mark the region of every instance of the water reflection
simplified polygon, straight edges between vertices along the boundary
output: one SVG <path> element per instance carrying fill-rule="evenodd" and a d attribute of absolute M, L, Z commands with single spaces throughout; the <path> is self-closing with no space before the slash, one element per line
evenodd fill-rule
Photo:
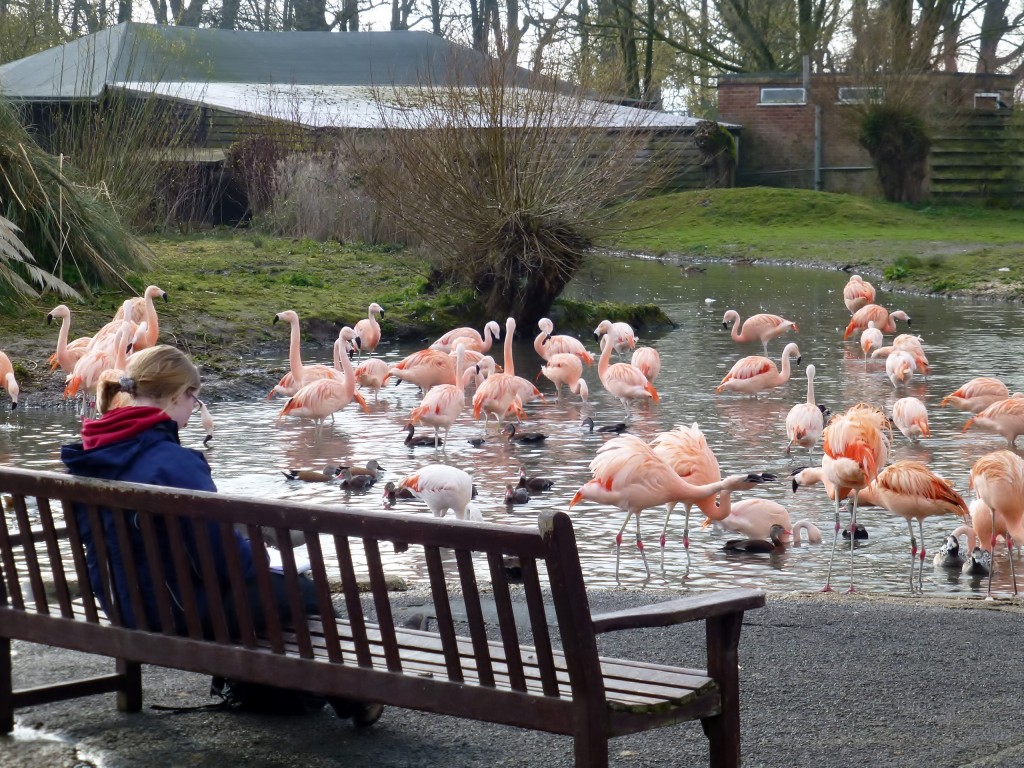
<path fill-rule="evenodd" d="M 895 432 L 893 459 L 922 459 L 966 494 L 970 467 L 980 454 L 1003 447 L 1001 438 L 974 430 L 961 434 L 966 416 L 937 402 L 975 375 L 998 375 L 1013 390 L 1024 390 L 1024 342 L 1010 330 L 1021 325 L 1018 306 L 958 302 L 879 293 L 880 303 L 909 312 L 932 364 L 930 377 L 916 376 L 904 393 L 893 389 L 881 360 L 865 361 L 855 341 L 841 342 L 849 315 L 841 300 L 845 273 L 783 268 L 710 266 L 696 275 L 657 261 L 593 260 L 573 286 L 574 296 L 659 303 L 678 327 L 640 341 L 660 350 L 663 370 L 656 384 L 663 400 L 634 409 L 629 431 L 645 440 L 678 424 L 699 423 L 726 473 L 754 470 L 788 475 L 791 468 L 809 463 L 803 449 L 786 456 L 784 421 L 790 407 L 806 398 L 805 364 L 816 364 L 816 399 L 836 412 L 862 400 L 889 410 L 897 398 L 911 394 L 927 404 L 933 437 L 914 445 Z M 478 504 L 488 520 L 533 527 L 538 510 L 565 509 L 578 487 L 589 478 L 588 463 L 608 436 L 579 426 L 586 415 L 599 425 L 623 420 L 621 405 L 604 392 L 594 367 L 584 372 L 592 393 L 589 405 L 566 393 L 557 399 L 545 378 L 537 382 L 549 401 L 529 404 L 526 428 L 550 435 L 541 445 L 508 445 L 491 427 L 480 447 L 468 442 L 484 433 L 465 411 L 443 454 L 404 445 L 404 418 L 420 399 L 411 385 L 389 386 L 368 401 L 369 415 L 347 409 L 328 422 L 317 440 L 312 427 L 287 420 L 275 425 L 281 401 L 213 402 L 217 433 L 206 452 L 222 492 L 382 510 L 382 482 L 366 493 L 347 493 L 334 484 L 287 482 L 280 471 L 378 459 L 386 481 L 439 459 L 474 472 Z M 784 503 L 794 521 L 807 518 L 823 530 L 825 544 L 793 546 L 776 556 L 738 556 L 720 551 L 725 538 L 691 524 L 690 567 L 682 543 L 682 515 L 673 515 L 664 552 L 657 545 L 664 509 L 649 510 L 641 519 L 652 574 L 647 589 L 684 584 L 697 589 L 747 584 L 777 590 L 816 590 L 824 583 L 832 538 L 833 506 L 820 490 L 804 489 L 794 496 L 786 482 L 745 493 Z M 777 360 L 786 341 L 797 340 L 804 360 L 788 384 L 755 399 L 712 391 L 738 357 L 760 353 L 760 343 L 736 345 L 720 322 L 726 309 L 737 309 L 743 317 L 763 310 L 797 321 L 801 332 L 769 343 L 769 354 Z M 78 423 L 72 412 L 32 410 L 30 393 L 25 393 L 25 407 L 0 418 L 0 460 L 15 466 L 59 469 L 59 445 L 76 438 Z M 879 509 L 864 508 L 857 514 L 871 535 L 855 552 L 856 584 L 861 591 L 907 592 L 910 557 L 906 522 Z M 586 502 L 572 508 L 585 574 L 594 586 L 615 586 L 615 536 L 625 516 L 618 510 Z M 953 518 L 925 520 L 926 562 L 923 581 L 926 593 L 979 593 L 985 587 L 965 575 L 931 567 L 931 555 L 957 523 Z M 517 482 L 519 468 L 554 479 L 554 489 L 534 495 L 529 504 L 509 508 L 504 505 L 505 483 Z M 623 586 L 644 585 L 645 568 L 629 534 L 621 549 L 620 575 Z M 532 347 L 533 329 L 523 329 L 516 347 L 517 373 L 532 380 L 541 365 Z M 423 564 L 404 554 L 383 552 L 390 573 L 423 580 Z M 414 349 L 385 341 L 377 354 L 394 363 Z M 1004 556 L 997 558 L 996 589 L 1007 594 L 1010 580 Z M 849 547 L 839 544 L 837 587 L 848 578 Z M 203 434 L 197 423 L 183 434 L 184 443 L 201 449 Z M 395 511 L 427 514 L 424 504 L 402 500 Z M 596 353 L 592 336 L 583 340 Z"/>

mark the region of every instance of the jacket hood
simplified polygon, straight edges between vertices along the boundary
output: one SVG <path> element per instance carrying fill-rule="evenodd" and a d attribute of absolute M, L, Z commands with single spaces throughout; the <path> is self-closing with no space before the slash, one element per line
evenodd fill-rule
<path fill-rule="evenodd" d="M 169 415 L 160 408 L 150 407 L 129 406 L 115 409 L 96 419 L 87 419 L 83 421 L 82 432 L 82 443 L 85 451 L 129 439 L 162 422 L 170 419 Z"/>
<path fill-rule="evenodd" d="M 144 478 L 133 478 L 133 469 L 137 459 L 148 451 L 157 443 L 166 442 L 179 443 L 177 424 L 159 408 L 132 408 L 112 410 L 100 420 L 86 421 L 83 427 L 83 442 L 62 446 L 61 459 L 71 474 L 106 479 L 132 479 L 145 482 Z M 127 414 L 122 414 L 116 419 L 106 420 L 112 415 L 126 410 L 157 412 L 140 414 L 133 419 Z M 87 438 L 92 448 L 85 448 Z M 101 428 L 99 422 L 108 422 Z"/>

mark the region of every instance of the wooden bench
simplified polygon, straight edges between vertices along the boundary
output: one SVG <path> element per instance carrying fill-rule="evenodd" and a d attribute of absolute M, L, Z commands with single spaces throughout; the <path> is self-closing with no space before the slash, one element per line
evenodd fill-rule
<path fill-rule="evenodd" d="M 709 740 L 712 766 L 740 764 L 738 644 L 744 611 L 765 604 L 761 590 L 738 589 L 683 598 L 637 609 L 591 615 L 570 517 L 560 512 L 540 515 L 539 530 L 295 503 L 78 479 L 55 473 L 0 469 L 0 492 L 9 496 L 0 542 L 0 735 L 13 731 L 15 709 L 87 695 L 116 691 L 120 711 L 137 711 L 142 707 L 141 663 L 392 705 L 573 736 L 577 766 L 606 766 L 610 738 L 699 718 Z M 249 535 L 257 563 L 256 580 L 263 595 L 269 595 L 268 541 L 304 542 L 312 569 L 300 577 L 292 548 L 281 548 L 284 579 L 291 606 L 300 606 L 299 578 L 312 578 L 321 616 L 334 616 L 327 562 L 341 584 L 337 620 L 312 619 L 284 628 L 273 610 L 265 611 L 265 632 L 254 633 L 254 617 L 240 600 L 237 637 L 230 637 L 219 594 L 211 590 L 212 630 L 204 637 L 191 588 L 182 588 L 187 630 L 183 635 L 123 627 L 116 602 L 106 617 L 92 592 L 73 504 L 84 505 L 96 530 L 101 508 L 136 511 L 149 562 L 157 558 L 157 531 L 167 530 L 179 584 L 188 584 L 179 520 L 213 521 L 227 544 L 236 525 Z M 694 620 L 706 622 L 707 670 L 601 657 L 596 636 L 613 630 L 661 627 Z M 108 656 L 116 660 L 114 674 L 22 690 L 13 690 L 11 639 Z M 384 574 L 389 557 L 417 563 L 429 581 L 438 630 L 424 631 L 397 625 Z M 210 537 L 197 525 L 198 566 L 206 577 L 214 573 Z M 225 595 L 241 595 L 243 576 L 237 555 L 230 557 Z M 457 634 L 452 598 L 465 602 L 465 632 Z M 505 558 L 518 558 L 523 582 L 510 584 Z M 115 515 L 118 542 L 127 551 L 127 515 Z M 484 623 L 485 598 L 496 604 L 497 625 Z M 158 593 L 161 617 L 172 615 L 165 589 Z M 136 617 L 143 615 L 140 589 L 130 594 Z M 356 578 L 368 579 L 371 590 L 363 599 Z"/>

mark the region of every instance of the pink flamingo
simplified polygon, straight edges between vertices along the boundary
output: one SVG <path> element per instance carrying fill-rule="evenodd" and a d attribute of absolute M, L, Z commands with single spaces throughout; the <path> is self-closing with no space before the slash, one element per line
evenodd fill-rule
<path fill-rule="evenodd" d="M 771 500 L 760 498 L 751 498 L 733 502 L 729 514 L 719 519 L 709 517 L 702 523 L 702 527 L 714 525 L 732 533 L 736 533 L 747 538 L 768 538 L 772 527 L 779 524 L 784 530 L 783 540 L 789 540 L 792 534 L 792 525 L 789 512 L 783 505 Z"/>
<path fill-rule="evenodd" d="M 595 338 L 599 341 L 606 334 L 610 336 L 613 349 L 620 354 L 624 354 L 636 346 L 635 334 L 631 326 L 624 322 L 615 322 L 605 319 L 600 322 L 594 331 Z"/>
<path fill-rule="evenodd" d="M 850 277 L 843 291 L 844 302 L 848 310 L 852 315 L 864 306 L 873 303 L 875 299 L 875 289 L 871 284 L 863 280 L 860 275 L 855 274 Z"/>
<path fill-rule="evenodd" d="M 874 321 L 869 321 L 867 326 L 862 332 L 860 338 L 860 345 L 865 357 L 865 362 L 870 354 L 872 356 L 873 351 L 882 348 L 884 341 L 884 337 L 881 331 L 875 325 Z"/>
<path fill-rule="evenodd" d="M 943 398 L 940 403 L 941 408 L 948 404 L 959 410 L 977 414 L 996 402 L 1006 399 L 1010 396 L 1007 386 L 997 378 L 989 377 L 977 377 L 962 385 L 959 389 Z"/>
<path fill-rule="evenodd" d="M 792 525 L 791 534 L 791 541 L 794 546 L 799 546 L 802 541 L 802 532 L 806 531 L 807 535 L 807 543 L 812 544 L 822 544 L 823 538 L 820 529 L 809 520 L 802 519 Z"/>
<path fill-rule="evenodd" d="M 1011 448 L 1015 447 L 1015 440 L 1020 434 L 1024 434 L 1024 398 L 1015 396 L 994 403 L 967 420 L 961 431 L 965 432 L 973 426 L 989 431 L 995 432 L 1005 438 Z"/>
<path fill-rule="evenodd" d="M 277 417 L 277 423 L 285 416 L 313 419 L 316 426 L 316 434 L 319 435 L 325 418 L 341 410 L 354 400 L 368 413 L 368 408 L 364 399 L 356 390 L 356 382 L 353 369 L 347 354 L 339 351 L 346 341 L 355 338 L 354 330 L 347 326 L 342 328 L 335 349 L 342 368 L 342 377 L 329 377 L 316 379 L 304 385 L 288 400 Z"/>
<path fill-rule="evenodd" d="M 16 409 L 20 393 L 20 389 L 15 376 L 13 366 L 9 358 L 4 352 L 0 351 L 0 384 L 7 392 L 11 400 L 11 410 Z"/>
<path fill-rule="evenodd" d="M 625 409 L 627 422 L 630 416 L 629 404 L 630 400 L 652 399 L 655 403 L 659 402 L 659 396 L 657 391 L 640 370 L 629 364 L 623 363 L 610 364 L 610 356 L 613 343 L 609 334 L 601 338 L 601 354 L 598 365 L 598 372 L 600 380 L 608 392 L 619 399 Z"/>
<path fill-rule="evenodd" d="M 929 363 L 922 344 L 920 337 L 910 334 L 899 334 L 893 341 L 893 349 L 909 353 L 914 360 L 916 369 L 927 376 L 930 370 Z"/>
<path fill-rule="evenodd" d="M 892 418 L 893 422 L 904 436 L 916 443 L 923 437 L 931 437 L 927 409 L 923 402 L 917 398 L 911 397 L 905 397 L 897 400 L 892 406 Z"/>
<path fill-rule="evenodd" d="M 821 437 L 824 427 L 824 415 L 821 409 L 815 402 L 814 389 L 814 379 L 816 370 L 814 365 L 808 365 L 806 369 L 807 385 L 807 395 L 806 402 L 798 404 L 792 407 L 787 415 L 785 423 L 788 441 L 785 453 L 789 454 L 794 443 L 807 449 L 810 456 L 814 446 Z"/>
<path fill-rule="evenodd" d="M 61 368 L 65 374 L 72 374 L 75 364 L 87 350 L 93 337 L 80 337 L 69 343 L 68 339 L 71 325 L 71 311 L 66 305 L 60 304 L 52 309 L 46 316 L 47 325 L 52 323 L 53 318 L 61 318 L 61 323 L 56 350 L 49 360 L 51 371 Z"/>
<path fill-rule="evenodd" d="M 642 346 L 635 349 L 629 363 L 641 371 L 647 379 L 652 384 L 660 373 L 661 365 L 660 353 L 652 347 Z"/>
<path fill-rule="evenodd" d="M 485 326 L 483 335 L 471 327 L 461 327 L 450 330 L 441 336 L 438 340 L 431 344 L 429 348 L 447 352 L 453 352 L 459 340 L 466 346 L 467 350 L 473 350 L 485 353 L 489 351 L 494 340 L 501 338 L 501 329 L 496 321 L 488 321 Z"/>
<path fill-rule="evenodd" d="M 83 410 L 90 411 L 95 393 L 103 372 L 109 369 L 125 369 L 128 343 L 124 340 L 134 331 L 131 321 L 121 320 L 121 327 L 114 336 L 111 344 L 90 350 L 79 359 L 72 373 L 68 378 L 64 393 L 64 398 L 76 396 L 81 388 L 83 392 Z"/>
<path fill-rule="evenodd" d="M 896 329 L 895 321 L 903 321 L 911 326 L 911 318 L 902 309 L 890 312 L 880 305 L 874 304 L 866 304 L 854 313 L 844 333 L 844 339 L 848 339 L 857 331 L 868 327 L 868 323 L 873 321 L 878 329 L 883 333 L 894 333 Z"/>
<path fill-rule="evenodd" d="M 680 425 L 671 430 L 658 433 L 650 444 L 655 454 L 664 461 L 685 481 L 696 486 L 719 482 L 722 477 L 718 460 L 695 421 L 690 427 Z M 707 517 L 728 515 L 730 508 L 730 496 L 727 492 L 721 494 L 721 505 L 716 499 L 716 493 L 684 503 L 684 521 L 683 544 L 689 565 L 689 521 L 691 509 L 695 504 Z M 668 503 L 659 544 L 664 549 L 668 524 L 677 503 Z"/>
<path fill-rule="evenodd" d="M 381 329 L 376 316 L 384 317 L 384 309 L 378 304 L 374 302 L 369 305 L 367 318 L 359 320 L 354 327 L 355 334 L 361 339 L 360 354 L 364 351 L 371 353 L 375 350 L 381 340 Z"/>
<path fill-rule="evenodd" d="M 389 375 L 416 385 L 426 394 L 432 387 L 442 384 L 456 384 L 455 361 L 452 360 L 447 352 L 435 349 L 425 349 L 411 354 L 389 369 Z"/>
<path fill-rule="evenodd" d="M 556 397 L 560 397 L 562 385 L 573 390 L 581 379 L 583 372 L 583 363 L 577 355 L 570 353 L 557 353 L 549 356 L 546 360 L 546 364 L 541 367 L 540 374 L 553 383 L 556 389 Z"/>
<path fill-rule="evenodd" d="M 737 392 L 756 396 L 760 391 L 784 385 L 791 376 L 790 358 L 795 356 L 798 364 L 801 358 L 797 344 L 791 342 L 784 348 L 781 359 L 781 372 L 774 362 L 767 357 L 751 356 L 743 358 L 736 363 L 715 390 L 716 394 L 725 391 Z"/>
<path fill-rule="evenodd" d="M 125 318 L 137 325 L 146 324 L 146 330 L 142 337 L 133 342 L 133 351 L 137 351 L 156 345 L 159 338 L 159 323 L 155 305 L 154 298 L 162 298 L 165 303 L 169 300 L 166 291 L 155 285 L 151 285 L 146 288 L 142 297 L 130 299 L 120 308 L 114 317 L 115 322 Z"/>
<path fill-rule="evenodd" d="M 398 496 L 404 491 L 410 492 L 416 497 L 424 501 L 435 517 L 444 517 L 448 509 L 452 511 L 457 519 L 482 521 L 482 517 L 472 505 L 473 485 L 471 476 L 461 469 L 443 464 L 429 464 L 400 480 L 393 492 Z M 389 497 L 389 492 L 385 490 L 385 497 Z"/>
<path fill-rule="evenodd" d="M 354 369 L 354 375 L 359 386 L 373 391 L 375 401 L 378 400 L 380 389 L 384 387 L 389 376 L 389 368 L 385 361 L 378 358 L 370 358 Z"/>
<path fill-rule="evenodd" d="M 434 428 L 435 451 L 439 444 L 447 445 L 449 431 L 463 410 L 465 403 L 465 375 L 475 375 L 476 369 L 468 369 L 464 366 L 465 346 L 460 342 L 456 348 L 457 359 L 456 364 L 456 384 L 443 384 L 432 387 L 430 391 L 425 394 L 421 403 L 410 412 L 406 427 L 424 425 Z M 441 443 L 440 432 L 443 428 L 444 434 L 443 443 Z"/>
<path fill-rule="evenodd" d="M 275 314 L 272 324 L 282 321 L 288 323 L 290 327 L 289 362 L 289 371 L 268 394 L 267 399 L 271 400 L 276 393 L 286 396 L 292 396 L 304 385 L 321 378 L 339 378 L 339 374 L 336 368 L 320 364 L 302 365 L 300 347 L 301 340 L 300 321 L 297 313 L 291 310 L 287 310 Z"/>
<path fill-rule="evenodd" d="M 729 310 L 724 313 L 722 324 L 728 330 L 732 322 L 731 338 L 737 342 L 746 342 L 761 341 L 766 357 L 768 341 L 790 331 L 800 332 L 797 325 L 793 322 L 774 314 L 761 313 L 748 317 L 746 321 L 741 323 L 740 316 L 736 310 Z"/>
<path fill-rule="evenodd" d="M 544 361 L 549 361 L 554 354 L 571 354 L 576 356 L 589 367 L 594 361 L 593 355 L 585 348 L 582 342 L 574 337 L 566 335 L 553 335 L 554 326 L 550 318 L 541 318 L 538 322 L 540 333 L 535 337 L 534 344 L 535 351 Z"/>
<path fill-rule="evenodd" d="M 683 479 L 642 440 L 632 435 L 621 435 L 603 443 L 589 466 L 593 477 L 577 491 L 570 503 L 570 509 L 582 500 L 615 506 L 627 512 L 626 519 L 616 535 L 616 578 L 618 578 L 620 547 L 623 533 L 631 517 L 636 517 L 636 541 L 649 577 L 650 573 L 640 531 L 640 515 L 646 509 L 668 503 L 695 503 L 699 500 L 723 491 L 734 491 L 754 486 L 745 475 L 734 475 L 717 482 L 704 485 L 692 485 Z"/>
<path fill-rule="evenodd" d="M 922 463 L 915 461 L 897 461 L 882 470 L 871 484 L 875 504 L 906 520 L 911 540 L 911 562 L 910 581 L 911 591 L 914 592 L 914 557 L 919 556 L 920 569 L 917 590 L 923 590 L 923 565 L 926 554 L 923 530 L 923 518 L 948 514 L 959 515 L 966 520 L 969 513 L 967 505 L 950 483 L 930 470 Z M 916 519 L 918 523 L 918 529 L 921 539 L 921 548 L 919 554 L 912 523 Z"/>
<path fill-rule="evenodd" d="M 907 352 L 896 349 L 886 359 L 886 373 L 894 388 L 899 389 L 909 384 L 917 368 L 913 357 Z"/>
<path fill-rule="evenodd" d="M 835 488 L 835 534 L 824 591 L 832 591 L 830 581 L 834 556 L 840 529 L 839 516 L 839 501 L 848 492 L 854 497 L 851 506 L 851 534 L 856 530 L 856 517 L 859 495 L 877 476 L 880 468 L 887 463 L 890 445 L 886 417 L 879 409 L 862 403 L 833 418 L 824 430 L 822 468 L 823 474 Z M 851 535 L 851 571 L 849 591 L 854 591 L 853 580 L 853 550 L 855 537 Z"/>
<path fill-rule="evenodd" d="M 1004 533 L 1008 549 L 1014 595 L 1018 594 L 1012 556 L 1013 540 L 1024 541 L 1024 526 L 1021 521 L 1024 516 L 1024 459 L 1009 450 L 1001 450 L 981 456 L 973 465 L 970 476 L 970 487 L 976 490 L 980 500 L 989 510 L 989 515 L 972 515 L 973 523 L 983 548 L 993 553 L 997 533 Z M 990 568 L 987 599 L 991 599 L 991 572 Z"/>
<path fill-rule="evenodd" d="M 215 429 L 215 422 L 205 401 L 200 401 L 200 418 L 205 434 L 203 443 L 206 447 L 213 438 Z"/>

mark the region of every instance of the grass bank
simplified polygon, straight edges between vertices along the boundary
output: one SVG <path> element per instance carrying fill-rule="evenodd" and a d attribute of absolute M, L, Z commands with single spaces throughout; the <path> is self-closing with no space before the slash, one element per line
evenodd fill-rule
<path fill-rule="evenodd" d="M 1013 299 L 1024 298 L 1024 211 L 977 208 L 912 208 L 854 196 L 787 189 L 745 188 L 678 193 L 635 202 L 618 210 L 614 222 L 618 233 L 600 243 L 606 248 L 699 260 L 753 259 L 772 262 L 850 266 L 910 291 L 949 294 L 980 294 Z"/>
<path fill-rule="evenodd" d="M 188 351 L 203 367 L 205 373 L 225 379 L 251 377 L 252 370 L 239 370 L 239 361 L 287 348 L 288 327 L 271 324 L 276 313 L 287 309 L 296 310 L 302 321 L 304 343 L 324 357 L 342 325 L 351 324 L 366 316 L 368 304 L 375 301 L 385 307 L 382 329 L 388 338 L 431 339 L 451 327 L 466 325 L 482 328 L 486 319 L 471 292 L 431 288 L 428 263 L 413 253 L 400 249 L 267 237 L 246 231 L 223 230 L 187 236 L 150 238 L 147 242 L 153 252 L 152 269 L 143 275 L 125 276 L 138 295 L 151 283 L 168 291 L 169 303 L 159 305 L 162 338 Z M 50 294 L 10 315 L 0 315 L 0 347 L 10 355 L 23 390 L 45 386 L 56 392 L 62 378 L 48 372 L 45 362 L 56 346 L 57 326 L 46 326 L 45 315 L 61 300 Z M 551 313 L 560 329 L 588 332 L 604 317 L 624 319 L 644 328 L 670 321 L 653 305 L 588 304 L 562 301 Z M 95 294 L 86 304 L 68 303 L 72 311 L 71 339 L 91 334 L 111 319 L 130 292 L 111 290 Z"/>

